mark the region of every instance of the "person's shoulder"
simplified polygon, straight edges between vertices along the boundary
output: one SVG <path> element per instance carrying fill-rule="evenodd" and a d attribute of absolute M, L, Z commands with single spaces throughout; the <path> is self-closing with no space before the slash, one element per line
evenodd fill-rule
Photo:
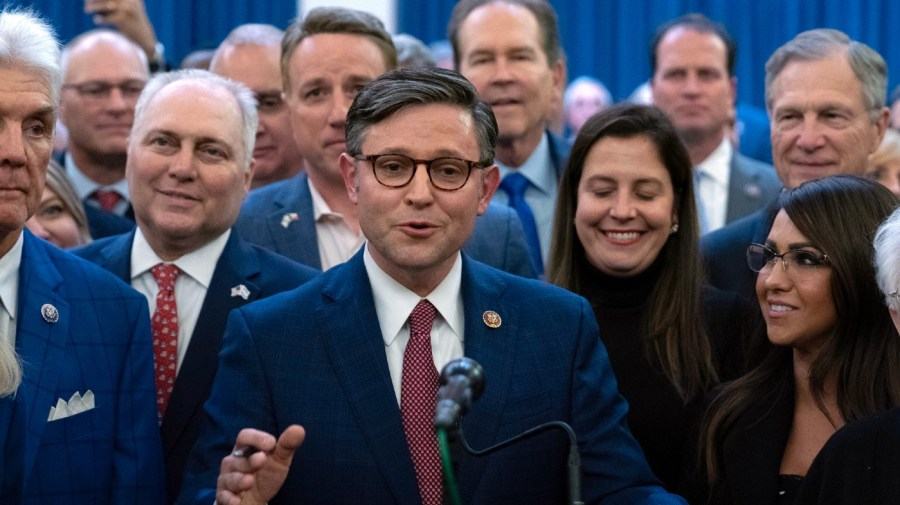
<path fill-rule="evenodd" d="M 700 244 L 704 256 L 708 256 L 718 251 L 727 250 L 737 247 L 744 249 L 748 246 L 752 239 L 754 232 L 766 218 L 767 208 L 763 208 L 730 223 L 724 227 L 706 234 L 701 237 Z"/>
<path fill-rule="evenodd" d="M 581 304 L 584 300 L 581 296 L 543 280 L 528 278 L 512 274 L 483 263 L 467 256 L 465 266 L 468 270 L 468 275 L 483 285 L 501 292 L 504 296 L 519 300 L 523 304 L 530 306 L 536 306 L 542 301 L 555 300 L 559 303 Z"/>
<path fill-rule="evenodd" d="M 88 244 L 69 250 L 69 252 L 76 256 L 87 259 L 91 259 L 97 257 L 101 251 L 105 249 L 112 244 L 122 243 L 122 247 L 126 247 L 130 249 L 130 241 L 128 238 L 130 232 L 110 236 L 94 240 Z"/>
<path fill-rule="evenodd" d="M 303 171 L 292 177 L 263 186 L 252 190 L 248 193 L 242 206 L 241 213 L 257 211 L 268 209 L 272 207 L 273 203 L 276 199 L 282 199 L 288 197 L 295 197 L 297 190 L 306 180 L 306 175 Z"/>
<path fill-rule="evenodd" d="M 145 302 L 145 298 L 123 281 L 107 270 L 84 258 L 63 250 L 37 239 L 32 246 L 42 249 L 60 274 L 65 285 L 65 290 L 71 297 L 80 298 L 79 293 L 83 296 L 101 296 L 105 298 L 118 297 L 124 300 L 136 299 Z"/>
<path fill-rule="evenodd" d="M 318 276 L 321 272 L 308 266 L 256 244 L 242 240 L 248 252 L 256 256 L 262 268 L 262 272 L 271 276 L 277 277 L 284 281 L 298 281 L 305 282 Z"/>

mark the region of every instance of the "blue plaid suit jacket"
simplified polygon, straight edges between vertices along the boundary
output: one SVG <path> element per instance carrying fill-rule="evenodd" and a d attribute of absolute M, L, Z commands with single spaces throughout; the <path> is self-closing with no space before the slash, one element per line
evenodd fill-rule
<path fill-rule="evenodd" d="M 286 482 L 271 503 L 368 503 L 409 505 L 419 503 L 417 484 L 389 371 L 368 277 L 361 252 L 345 264 L 332 269 L 294 291 L 283 293 L 231 312 L 217 375 L 206 409 L 209 421 L 191 457 L 178 504 L 211 504 L 221 459 L 229 453 L 239 430 L 248 426 L 279 434 L 291 423 L 304 425 L 308 437 L 295 456 Z M 586 503 L 684 503 L 660 489 L 626 424 L 627 405 L 617 392 L 615 380 L 590 307 L 584 299 L 547 284 L 507 274 L 464 257 L 462 291 L 465 315 L 465 353 L 485 366 L 486 391 L 463 420 L 469 444 L 481 449 L 546 421 L 561 420 L 572 425 L 580 441 Z M 461 455 L 458 475 L 463 503 L 471 504 L 562 503 L 566 495 L 567 438 L 551 432 L 481 459 Z M 494 310 L 503 318 L 500 328 L 487 328 L 481 317 L 486 310 Z"/>
<path fill-rule="evenodd" d="M 147 302 L 144 297 L 106 271 L 40 240 L 26 230 L 19 280 L 16 349 L 23 363 L 23 383 L 19 390 L 25 395 L 25 404 L 24 503 L 85 504 L 160 504 L 163 499 L 163 468 L 155 402 L 152 346 Z M 95 408 L 63 419 L 48 421 L 50 409 L 61 399 L 68 401 L 74 393 L 85 394 L 89 389 L 95 395 Z M 52 305 L 58 312 L 58 320 L 44 317 L 44 304 Z"/>

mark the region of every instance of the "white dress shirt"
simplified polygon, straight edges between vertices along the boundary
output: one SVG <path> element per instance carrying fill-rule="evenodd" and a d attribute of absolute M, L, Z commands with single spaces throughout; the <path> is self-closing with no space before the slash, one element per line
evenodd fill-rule
<path fill-rule="evenodd" d="M 365 236 L 355 233 L 348 225 L 343 215 L 332 210 L 322 196 L 314 187 L 310 180 L 307 180 L 312 199 L 319 254 L 323 272 L 350 259 L 362 246 L 365 242 Z"/>
<path fill-rule="evenodd" d="M 395 394 L 399 405 L 401 390 L 403 358 L 409 339 L 409 318 L 413 310 L 422 298 L 397 282 L 381 269 L 372 257 L 367 247 L 364 253 L 364 262 L 373 293 L 376 312 L 385 346 L 387 359 Z M 461 284 L 462 264 L 461 256 L 458 252 L 455 262 L 449 273 L 434 290 L 425 297 L 437 310 L 431 333 L 432 354 L 438 374 L 449 361 L 463 356 L 464 330 L 463 302 L 460 288 Z"/>
<path fill-rule="evenodd" d="M 558 189 L 557 171 L 551 156 L 548 135 L 546 133 L 524 164 L 517 168 L 508 167 L 495 160 L 500 170 L 501 179 L 511 172 L 515 171 L 523 175 L 530 183 L 525 193 L 525 199 L 534 214 L 541 250 L 541 254 L 545 264 L 549 255 L 552 227 Z M 498 188 L 494 195 L 493 200 L 499 203 L 508 204 L 509 198 L 505 191 Z"/>
<path fill-rule="evenodd" d="M 198 249 L 182 256 L 173 262 L 166 262 L 159 258 L 147 242 L 140 229 L 137 227 L 131 253 L 131 286 L 147 297 L 151 318 L 156 308 L 156 299 L 159 289 L 150 269 L 160 263 L 173 263 L 182 270 L 175 283 L 175 294 L 178 319 L 178 346 L 177 373 L 181 367 L 218 261 L 230 236 L 230 230 Z"/>
<path fill-rule="evenodd" d="M 116 205 L 114 209 L 114 213 L 123 217 L 130 206 L 130 200 L 128 189 L 127 180 L 124 178 L 110 185 L 101 185 L 87 177 L 77 166 L 69 153 L 66 153 L 64 158 L 65 170 L 67 175 L 72 183 L 77 195 L 82 202 L 86 202 L 99 208 L 99 203 L 90 197 L 94 191 L 100 190 L 107 191 L 113 191 L 119 194 L 122 198 Z"/>
<path fill-rule="evenodd" d="M 703 205 L 707 226 L 706 233 L 722 227 L 726 224 L 730 175 L 730 166 L 733 154 L 733 148 L 729 140 L 726 136 L 717 148 L 704 160 L 693 168 L 700 173 L 698 190 L 695 194 L 699 195 L 698 205 Z"/>
<path fill-rule="evenodd" d="M 18 296 L 19 278 L 24 239 L 24 233 L 20 230 L 18 238 L 10 250 L 0 258 L 0 345 L 7 345 L 14 350 L 16 339 L 16 320 Z"/>

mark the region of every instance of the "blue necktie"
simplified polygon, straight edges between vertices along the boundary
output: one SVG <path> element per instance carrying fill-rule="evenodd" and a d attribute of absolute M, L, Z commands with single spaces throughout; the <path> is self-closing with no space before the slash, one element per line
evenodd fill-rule
<path fill-rule="evenodd" d="M 543 264 L 539 239 L 535 219 L 532 210 L 524 198 L 525 192 L 529 185 L 529 182 L 522 174 L 514 172 L 507 175 L 501 181 L 500 188 L 506 192 L 509 198 L 508 205 L 516 211 L 523 225 L 526 238 L 530 251 L 533 263 L 537 269 L 539 275 L 543 275 Z"/>
<path fill-rule="evenodd" d="M 694 168 L 693 172 L 694 184 L 694 193 L 696 206 L 700 224 L 700 231 L 701 235 L 707 233 L 709 230 L 709 225 L 704 203 L 701 197 L 700 184 L 704 174 L 698 169 Z"/>

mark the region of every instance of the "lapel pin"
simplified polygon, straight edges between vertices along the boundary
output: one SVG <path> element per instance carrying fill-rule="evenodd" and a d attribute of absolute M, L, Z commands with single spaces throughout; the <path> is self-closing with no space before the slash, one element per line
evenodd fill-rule
<path fill-rule="evenodd" d="M 758 198 L 762 195 L 762 191 L 759 185 L 753 183 L 749 183 L 744 186 L 744 194 L 748 197 L 754 198 Z"/>
<path fill-rule="evenodd" d="M 245 300 L 249 299 L 250 292 L 246 286 L 242 284 L 231 288 L 231 297 L 239 296 Z"/>
<path fill-rule="evenodd" d="M 49 323 L 54 323 L 58 322 L 59 318 L 59 313 L 55 306 L 48 304 L 44 304 L 41 308 L 41 314 L 44 320 Z"/>
<path fill-rule="evenodd" d="M 281 222 L 281 226 L 286 229 L 291 225 L 291 223 L 295 222 L 299 220 L 298 214 L 294 212 L 286 213 L 282 216 Z"/>
<path fill-rule="evenodd" d="M 499 328 L 501 326 L 502 322 L 500 315 L 494 311 L 488 310 L 483 313 L 482 319 L 486 326 L 493 329 Z"/>

